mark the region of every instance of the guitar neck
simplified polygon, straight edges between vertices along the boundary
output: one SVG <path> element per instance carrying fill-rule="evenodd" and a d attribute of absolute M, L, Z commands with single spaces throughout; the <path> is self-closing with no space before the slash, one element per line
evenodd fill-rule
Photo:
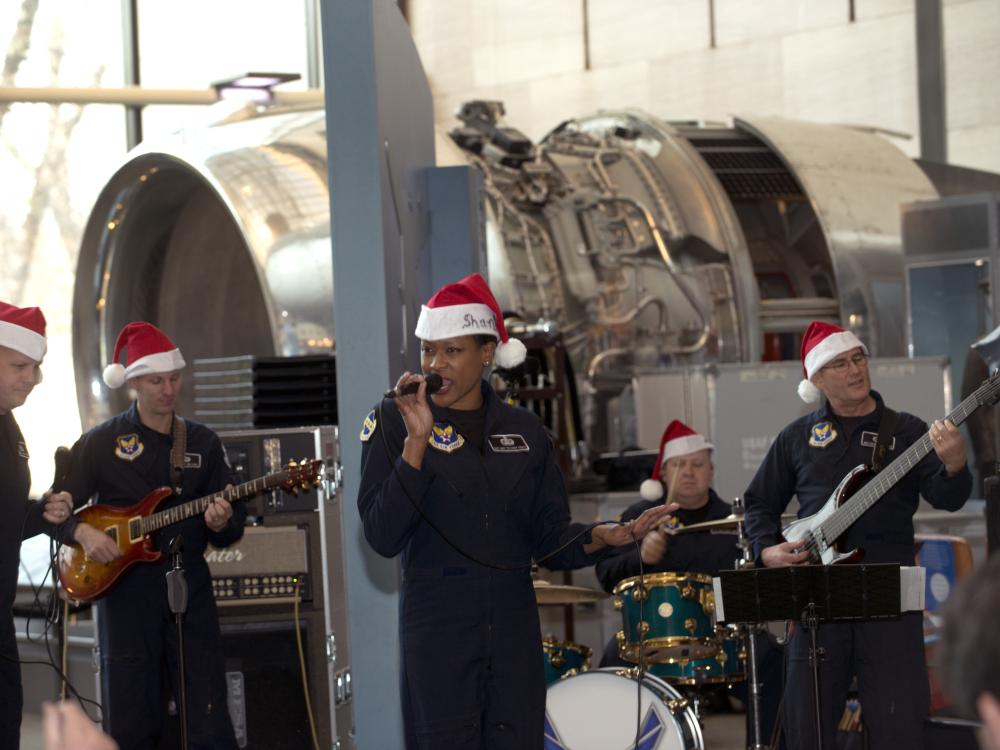
<path fill-rule="evenodd" d="M 840 536 L 871 507 L 933 450 L 933 446 L 929 433 L 925 433 L 918 440 L 880 472 L 856 494 L 850 498 L 850 502 L 841 505 L 820 527 L 824 537 L 831 543 Z M 961 425 L 981 404 L 980 391 L 989 386 L 984 386 L 967 398 L 946 417 L 956 426 Z"/>
<path fill-rule="evenodd" d="M 202 497 L 150 515 L 142 521 L 142 533 L 147 534 L 197 515 L 202 515 L 213 501 L 223 499 L 229 502 L 241 501 L 264 490 L 271 489 L 282 484 L 289 479 L 289 471 L 283 471 L 252 480 L 214 494 Z"/>

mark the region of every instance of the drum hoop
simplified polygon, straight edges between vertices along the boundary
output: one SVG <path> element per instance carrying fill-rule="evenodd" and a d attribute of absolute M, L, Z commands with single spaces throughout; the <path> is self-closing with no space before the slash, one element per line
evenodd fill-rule
<path fill-rule="evenodd" d="M 670 648 L 688 646 L 695 644 L 703 646 L 714 646 L 716 655 L 722 648 L 722 644 L 713 637 L 692 638 L 677 636 L 666 636 L 642 640 L 642 645 L 648 649 L 653 648 Z M 639 642 L 635 641 L 626 641 L 619 648 L 619 654 L 621 658 L 631 663 L 637 663 Z M 661 661 L 655 663 L 679 664 L 711 657 L 707 656 L 696 659 L 669 659 Z"/>
<path fill-rule="evenodd" d="M 577 653 L 583 657 L 589 659 L 592 655 L 592 649 L 587 646 L 567 641 L 558 641 L 554 639 L 542 639 L 543 651 L 546 647 L 553 648 L 560 648 Z"/>
<path fill-rule="evenodd" d="M 644 586 L 650 586 L 676 584 L 682 582 L 695 581 L 706 584 L 711 585 L 713 580 L 711 575 L 699 573 L 658 572 L 647 574 L 641 577 Z M 640 576 L 635 576 L 624 579 L 617 584 L 613 590 L 613 594 L 619 594 L 639 584 Z"/>

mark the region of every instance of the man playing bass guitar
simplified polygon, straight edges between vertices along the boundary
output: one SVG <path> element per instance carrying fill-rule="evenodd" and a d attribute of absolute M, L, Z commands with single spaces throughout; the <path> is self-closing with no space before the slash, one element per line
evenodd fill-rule
<path fill-rule="evenodd" d="M 127 383 L 137 396 L 130 409 L 85 433 L 72 449 L 72 460 L 64 488 L 78 505 L 93 497 L 101 504 L 129 507 L 160 486 L 174 487 L 174 495 L 161 506 L 166 508 L 224 490 L 231 482 L 231 471 L 218 435 L 203 425 L 179 418 L 174 411 L 185 363 L 177 346 L 161 331 L 147 322 L 125 325 L 118 338 L 112 363 L 104 372 L 105 383 L 113 389 Z M 123 749 L 157 747 L 169 698 L 161 690 L 167 676 L 175 697 L 179 700 L 177 636 L 164 578 L 171 556 L 165 553 L 159 564 L 139 564 L 128 569 L 105 597 L 98 602 L 102 690 L 105 728 Z M 188 595 L 184 625 L 186 702 L 190 748 L 237 748 L 227 706 L 221 636 L 210 576 L 203 554 L 208 543 L 225 548 L 242 537 L 247 507 L 218 498 L 204 512 L 165 528 L 154 537 L 157 548 L 166 553 L 171 541 L 180 534 Z M 92 560 L 107 564 L 122 553 L 117 544 L 102 530 L 83 522 L 67 524 L 66 539 L 77 541 Z M 117 364 L 123 350 L 127 353 L 126 365 Z"/>
<path fill-rule="evenodd" d="M 873 464 L 876 441 L 888 448 L 881 461 L 883 467 L 928 433 L 927 424 L 911 414 L 890 412 L 879 394 L 871 389 L 867 348 L 853 333 L 832 325 L 813 321 L 803 335 L 801 353 L 805 378 L 799 385 L 799 395 L 807 402 L 825 399 L 823 407 L 792 422 L 777 436 L 745 494 L 746 525 L 759 564 L 775 567 L 816 562 L 800 541 L 780 541 L 780 516 L 794 495 L 799 499 L 801 519 L 819 512 L 845 475 L 860 464 Z M 929 690 L 920 613 L 910 612 L 895 620 L 820 625 L 817 636 L 825 654 L 820 666 L 821 718 L 824 748 L 836 748 L 835 734 L 852 678 L 856 675 L 864 720 L 873 750 L 923 747 L 923 724 L 929 709 Z M 848 528 L 842 539 L 844 549 L 863 548 L 865 562 L 914 564 L 914 516 L 921 495 L 938 508 L 952 511 L 960 509 L 970 494 L 972 479 L 966 464 L 964 439 L 954 423 L 935 420 L 929 432 L 933 449 Z M 811 669 L 808 661 L 809 637 L 798 627 L 788 644 L 783 721 L 789 748 L 813 747 L 816 739 Z"/>

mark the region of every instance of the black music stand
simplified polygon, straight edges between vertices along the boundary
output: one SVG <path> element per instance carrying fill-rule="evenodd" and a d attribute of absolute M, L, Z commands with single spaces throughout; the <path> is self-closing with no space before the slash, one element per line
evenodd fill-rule
<path fill-rule="evenodd" d="M 822 622 L 842 622 L 897 618 L 901 615 L 900 598 L 900 565 L 894 564 L 826 566 L 815 565 L 721 571 L 719 577 L 725 623 L 758 623 L 776 620 L 796 620 L 810 632 L 809 660 L 813 675 L 814 701 L 816 715 L 817 749 L 822 750 L 823 745 L 819 688 L 819 662 L 823 654 L 817 643 L 817 627 Z"/>

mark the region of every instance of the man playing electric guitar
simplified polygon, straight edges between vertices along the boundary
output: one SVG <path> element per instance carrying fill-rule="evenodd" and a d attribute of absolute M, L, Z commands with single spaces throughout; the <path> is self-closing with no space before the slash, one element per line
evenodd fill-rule
<path fill-rule="evenodd" d="M 128 410 L 84 434 L 72 449 L 72 461 L 64 487 L 78 505 L 93 497 L 101 504 L 132 506 L 157 487 L 173 487 L 175 494 L 159 507 L 166 508 L 221 491 L 232 482 L 230 468 L 218 436 L 204 425 L 178 418 L 173 410 L 181 388 L 184 362 L 179 350 L 161 330 L 146 322 L 127 324 L 118 337 L 112 364 L 104 371 L 105 384 L 114 389 L 126 383 L 135 391 L 136 401 Z M 169 696 L 162 691 L 166 674 L 175 699 L 179 700 L 176 625 L 168 604 L 165 574 L 171 564 L 169 553 L 158 563 L 136 565 L 126 570 L 107 596 L 98 602 L 102 690 L 105 728 L 123 749 L 157 747 Z M 154 536 L 157 548 L 165 553 L 174 537 L 181 535 L 183 562 L 188 591 L 184 630 L 188 738 L 190 748 L 237 748 L 227 707 L 221 637 L 209 571 L 203 555 L 208 542 L 223 548 L 242 538 L 246 507 L 218 498 L 203 513 L 166 527 Z M 122 553 L 105 531 L 82 522 L 68 525 L 67 538 L 78 542 L 90 558 L 106 564 Z M 128 353 L 125 367 L 117 363 L 123 349 Z"/>
<path fill-rule="evenodd" d="M 775 567 L 813 563 L 801 540 L 784 542 L 780 536 L 780 516 L 794 495 L 799 499 L 799 519 L 818 513 L 846 474 L 861 464 L 887 464 L 928 433 L 927 424 L 911 414 L 891 412 L 871 386 L 865 345 L 852 333 L 827 323 L 812 322 L 802 338 L 803 379 L 798 393 L 807 403 L 825 397 L 825 406 L 791 423 L 777 436 L 745 494 L 747 528 L 759 564 Z M 819 644 L 825 651 L 819 674 L 824 748 L 836 748 L 836 731 L 852 679 L 856 674 L 864 721 L 873 750 L 923 747 L 923 723 L 929 709 L 929 692 L 920 613 L 905 613 L 897 620 L 820 625 Z M 843 549 L 863 548 L 865 562 L 914 564 L 913 518 L 921 494 L 938 509 L 959 510 L 970 494 L 972 479 L 966 464 L 964 437 L 950 421 L 934 421 L 929 433 L 933 449 L 848 528 L 841 540 Z M 809 637 L 798 627 L 785 650 L 788 656 L 783 719 L 789 749 L 814 747 L 816 738 L 811 670 L 808 661 Z M 875 443 L 883 443 L 888 451 L 875 462 Z"/>

